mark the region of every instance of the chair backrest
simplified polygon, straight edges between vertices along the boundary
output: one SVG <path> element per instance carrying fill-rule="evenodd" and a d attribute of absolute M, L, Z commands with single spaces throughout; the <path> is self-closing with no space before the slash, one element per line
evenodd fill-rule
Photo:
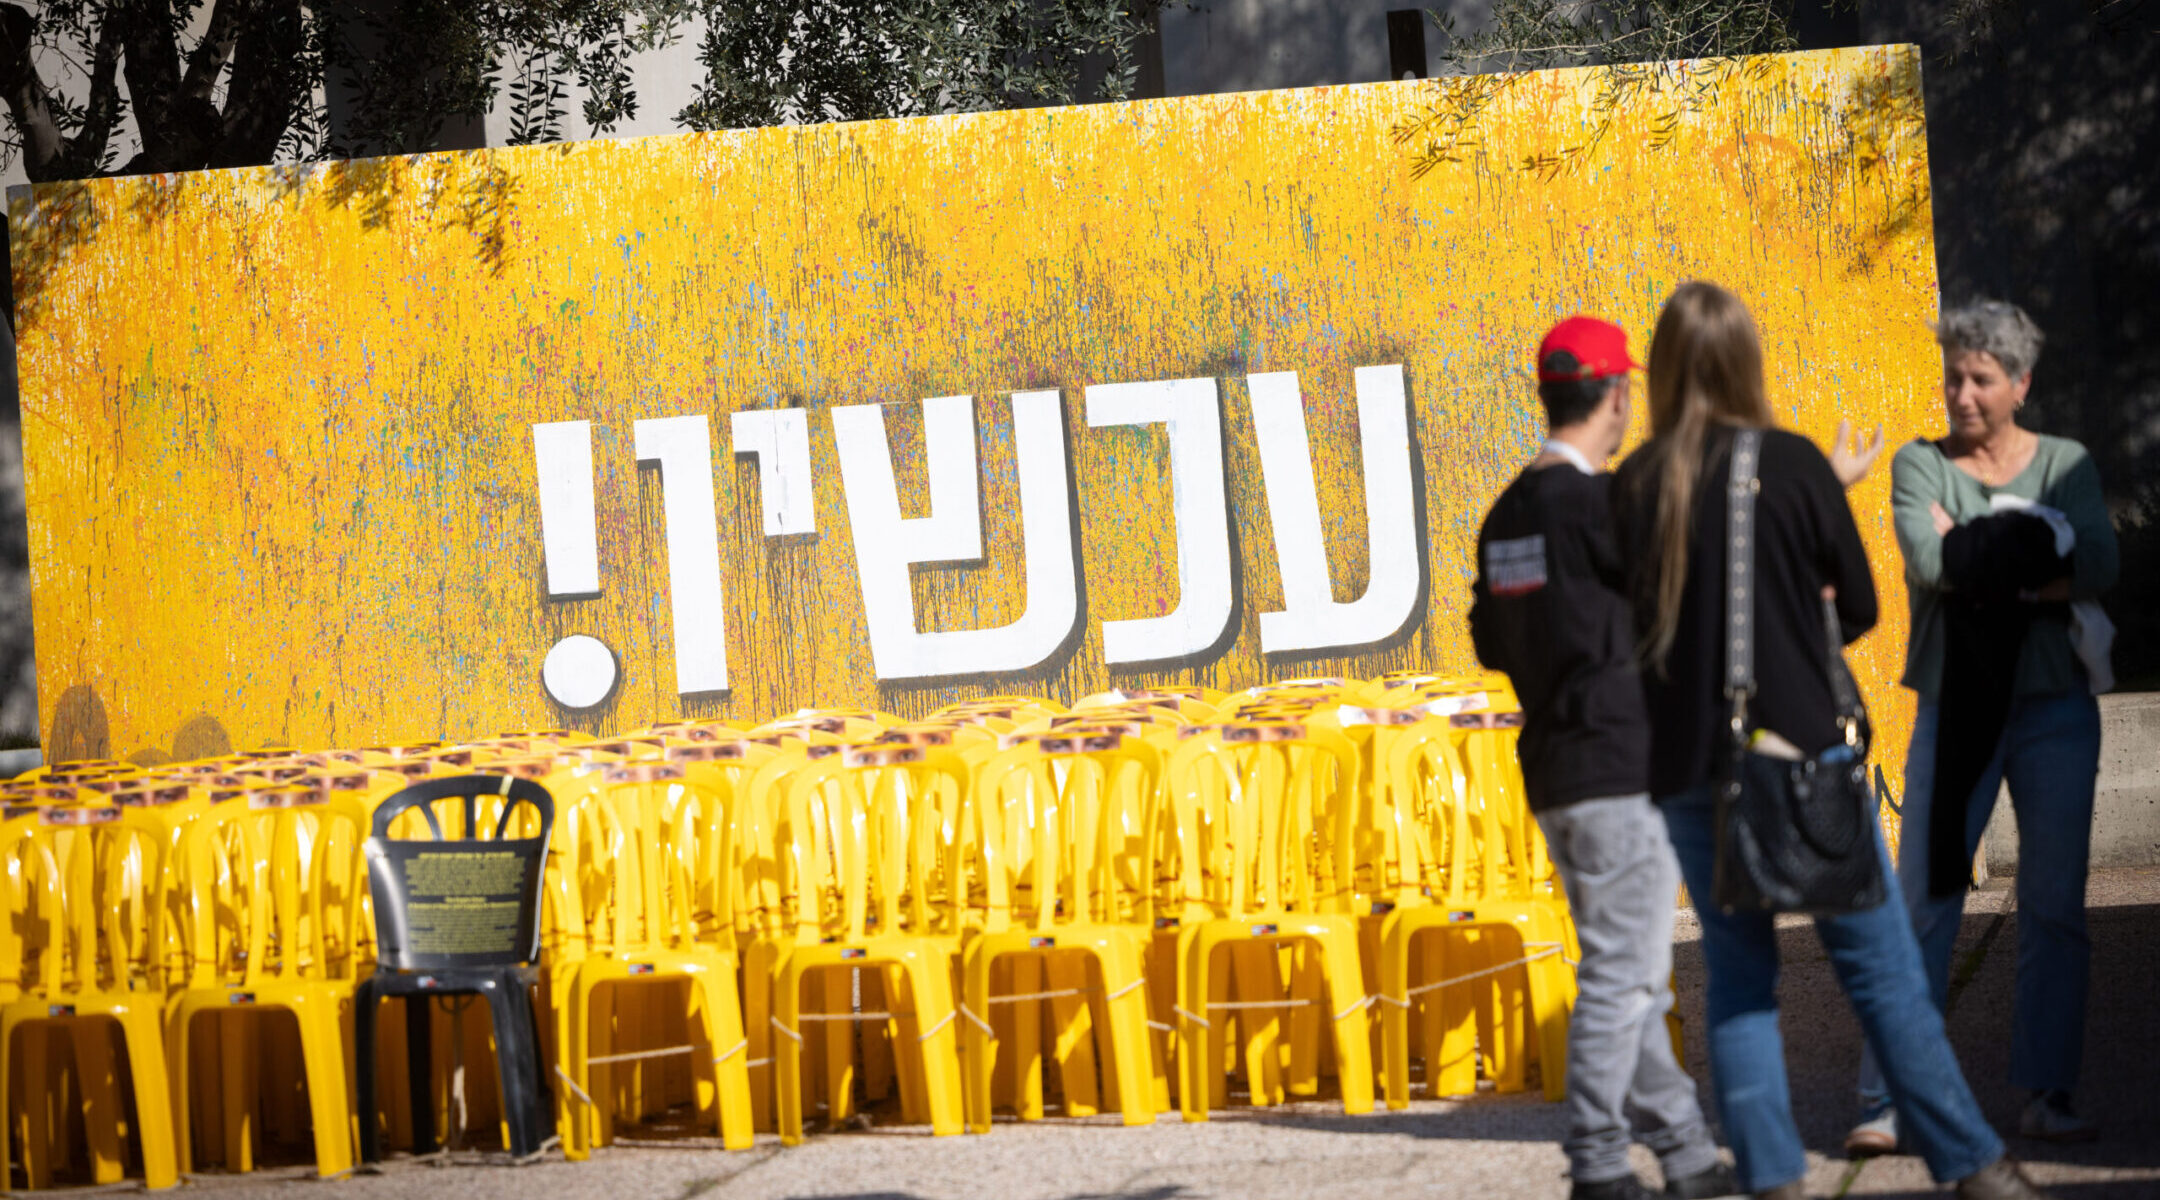
<path fill-rule="evenodd" d="M 171 885 L 177 910 L 176 940 L 182 978 L 174 982 L 190 987 L 249 986 L 270 979 L 352 979 L 358 974 L 360 843 L 366 832 L 366 809 L 353 797 L 257 775 L 213 775 L 199 779 L 208 805 L 181 829 L 174 853 Z"/>
<path fill-rule="evenodd" d="M 424 780 L 393 794 L 376 807 L 366 848 L 377 933 L 378 966 L 392 969 L 433 970 L 533 963 L 538 958 L 541 880 L 554 812 L 554 797 L 538 783 L 510 774 L 483 774 Z M 478 810 L 483 798 L 498 798 L 504 803 L 491 838 L 445 839 L 433 806 L 441 800 L 463 800 L 463 830 L 478 832 Z M 387 836 L 399 815 L 417 809 L 434 837 L 428 840 L 395 840 Z M 533 837 L 505 838 L 518 809 L 528 805 L 537 811 Z"/>
<path fill-rule="evenodd" d="M 1404 876 L 1420 876 L 1436 900 L 1464 902 L 1524 895 L 1550 876 L 1550 867 L 1524 799 L 1507 729 L 1487 727 L 1479 714 L 1434 716 L 1404 731 L 1390 754 L 1389 802 L 1413 814 L 1414 836 L 1404 839 Z M 1413 854 L 1421 861 L 1414 869 L 1408 861 Z"/>
<path fill-rule="evenodd" d="M 684 758 L 655 757 L 604 765 L 583 777 L 591 799 L 575 828 L 578 844 L 575 868 L 588 951 L 632 958 L 656 950 L 685 949 L 701 942 L 717 945 L 732 916 L 732 884 L 722 877 L 723 865 L 733 861 L 732 778 L 723 771 L 708 771 L 710 757 Z M 709 755 L 717 745 L 704 743 L 673 747 L 675 754 Z"/>
<path fill-rule="evenodd" d="M 1175 892 L 1160 899 L 1171 906 L 1164 916 L 1239 916 L 1270 911 L 1350 912 L 1356 822 L 1361 814 L 1358 751 L 1339 731 L 1294 722 L 1233 723 L 1193 730 L 1173 751 L 1165 768 L 1162 796 L 1169 814 L 1157 827 L 1171 842 L 1157 854 L 1160 864 L 1176 858 Z"/>
<path fill-rule="evenodd" d="M 967 855 L 979 870 L 985 929 L 998 933 L 1019 920 L 1040 931 L 1062 924 L 1146 921 L 1150 883 L 1143 831 L 1154 818 L 1161 763 L 1159 751 L 1136 734 L 1091 729 L 1085 732 L 1032 735 L 978 763 L 967 828 Z"/>
<path fill-rule="evenodd" d="M 784 803 L 772 836 L 782 888 L 794 888 L 793 939 L 799 942 L 848 941 L 905 930 L 917 934 L 959 934 L 966 896 L 958 836 L 965 817 L 971 779 L 964 758 L 945 747 L 891 744 L 804 749 L 809 761 L 789 775 Z"/>
<path fill-rule="evenodd" d="M 107 805 L 76 804 L 45 807 L 7 822 L 0 855 L 11 883 L 9 922 L 16 925 L 0 952 L 23 994 L 48 996 L 163 987 L 163 878 L 171 840 L 166 825 L 138 811 Z"/>

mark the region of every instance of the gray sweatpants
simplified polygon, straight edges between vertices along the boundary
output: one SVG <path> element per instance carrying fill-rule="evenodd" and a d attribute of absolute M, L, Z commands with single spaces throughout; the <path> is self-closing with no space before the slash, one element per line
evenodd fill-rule
<path fill-rule="evenodd" d="M 1630 1112 L 1634 1118 L 1634 1134 L 1659 1157 L 1668 1181 L 1704 1171 L 1719 1161 L 1690 1076 L 1677 1064 L 1663 1020 L 1670 1007 L 1671 944 L 1679 871 L 1660 816 L 1645 794 L 1582 801 L 1537 814 L 1566 893 L 1581 946 L 1577 996 L 1569 1028 L 1566 1105 L 1570 1124 L 1565 1147 L 1574 1180 L 1597 1183 L 1629 1175 Z"/>

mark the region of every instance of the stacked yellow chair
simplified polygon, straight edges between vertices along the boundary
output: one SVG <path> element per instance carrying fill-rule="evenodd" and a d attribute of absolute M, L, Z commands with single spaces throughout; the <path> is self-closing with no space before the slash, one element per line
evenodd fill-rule
<path fill-rule="evenodd" d="M 619 1106 L 609 1098 L 624 1084 L 641 1093 L 633 1108 L 643 1114 L 648 1065 L 685 1054 L 696 1077 L 699 1119 L 716 1127 L 728 1149 L 748 1147 L 753 1136 L 734 933 L 699 921 L 694 897 L 713 880 L 699 877 L 701 867 L 731 861 L 729 795 L 706 780 L 693 778 L 684 763 L 657 753 L 642 759 L 604 766 L 587 774 L 590 795 L 563 806 L 590 814 L 584 852 L 605 859 L 605 869 L 578 872 L 598 881 L 578 906 L 586 914 L 583 954 L 568 969 L 567 1010 L 560 1051 L 564 1083 L 583 1104 L 573 1110 L 565 1145 L 578 1155 L 611 1139 Z M 621 984 L 650 985 L 671 978 L 687 985 L 687 1043 L 657 1048 L 634 1044 L 635 1017 L 617 1011 L 617 1001 L 634 997 Z"/>
<path fill-rule="evenodd" d="M 1525 1018 L 1533 1031 L 1546 1096 L 1555 1100 L 1564 1094 L 1566 1011 L 1572 1000 L 1572 928 L 1533 820 L 1523 800 L 1512 744 L 1511 700 L 1494 681 L 1468 681 L 1476 685 L 1406 687 L 1402 707 L 1370 711 L 1422 717 L 1384 742 L 1387 756 L 1374 792 L 1380 825 L 1393 832 L 1380 870 L 1379 991 L 1383 1029 L 1383 1075 L 1391 1108 L 1408 1104 L 1411 1007 L 1422 1003 L 1425 1019 L 1422 1041 L 1429 1089 L 1436 1095 L 1464 1094 L 1475 1086 L 1474 1048 L 1482 1046 L 1489 1074 L 1501 1091 L 1520 1089 L 1530 1055 L 1519 1034 Z"/>
<path fill-rule="evenodd" d="M 287 781 L 307 776 L 304 768 L 212 777 L 208 806 L 181 830 L 169 885 L 182 906 L 177 932 L 179 973 L 170 983 L 166 1039 L 183 1167 L 191 1170 L 190 1039 L 214 1031 L 222 1069 L 221 1116 L 225 1164 L 234 1171 L 253 1169 L 262 1101 L 259 1088 L 265 1014 L 287 1012 L 296 1020 L 319 1172 L 327 1177 L 351 1168 L 356 1132 L 348 1095 L 348 1016 L 361 969 L 357 955 L 366 877 L 360 854 L 367 826 L 364 776 L 323 775 L 315 788 Z"/>
<path fill-rule="evenodd" d="M 1152 818 L 1162 759 L 1157 748 L 1121 729 L 1079 723 L 1056 731 L 1019 736 L 978 767 L 969 829 L 982 884 L 982 925 L 969 933 L 963 953 L 963 1039 L 969 1128 L 988 1133 L 993 1112 L 993 1006 L 1011 1006 L 1013 1031 L 996 1052 L 1013 1056 L 1017 1114 L 1026 1120 L 1042 1116 L 1041 1012 L 1047 1001 L 1069 1116 L 1097 1111 L 1095 1009 L 1101 1008 L 1109 1061 L 1105 1077 L 1126 1125 L 1152 1122 L 1156 1109 L 1145 973 L 1151 929 L 1143 917 L 1146 829 Z M 993 966 L 1003 961 L 1013 969 L 1007 994 L 993 995 Z"/>
<path fill-rule="evenodd" d="M 1238 720 L 1198 732 L 1176 749 L 1166 767 L 1163 791 L 1177 864 L 1173 911 L 1163 914 L 1175 930 L 1180 1106 L 1187 1121 L 1199 1121 L 1227 1099 L 1220 1023 L 1234 1013 L 1243 1037 L 1248 1087 L 1255 1103 L 1281 1102 L 1287 1090 L 1278 1049 L 1285 1011 L 1321 1004 L 1316 1032 L 1333 1046 L 1345 1112 L 1369 1112 L 1373 1098 L 1358 924 L 1347 892 L 1329 887 L 1329 880 L 1349 878 L 1358 777 L 1355 751 L 1344 738 L 1298 722 Z M 1303 940 L 1322 987 L 1284 996 L 1273 944 Z M 1317 1056 L 1294 1054 L 1300 1041 L 1292 1020 L 1290 1074 L 1309 1078 L 1317 1069 Z M 1229 949 L 1235 988 L 1216 973 L 1214 950 Z"/>
<path fill-rule="evenodd" d="M 122 1174 L 122 1103 L 107 1019 L 117 1026 L 126 1051 L 135 1119 L 131 1131 L 147 1187 L 160 1188 L 178 1183 L 179 1171 L 163 1037 L 164 899 L 159 890 L 172 839 L 167 824 L 139 809 L 84 802 L 62 784 L 17 794 L 0 826 L 0 878 L 6 879 L 7 929 L 0 941 L 0 1079 L 7 1087 L 5 1144 L 0 1144 L 0 1180 L 7 1179 L 13 1142 L 22 1138 L 26 1178 L 33 1189 L 53 1185 L 56 1126 L 66 1122 L 57 1108 L 49 1052 L 60 1032 L 72 1042 L 76 1098 L 81 1110 L 93 1183 L 115 1183 Z M 20 1045 L 24 1056 L 18 1080 L 13 1048 Z"/>
<path fill-rule="evenodd" d="M 799 1144 L 804 1132 L 802 1069 L 806 1023 L 889 1020 L 895 1028 L 900 1084 L 939 1135 L 957 1134 L 964 1128 L 953 981 L 960 950 L 962 895 L 957 840 L 948 832 L 963 822 L 969 782 L 967 766 L 951 750 L 928 745 L 838 746 L 794 773 L 774 834 L 783 883 L 792 894 L 795 912 L 782 920 L 787 953 L 772 972 L 776 1122 L 785 1144 Z M 875 1018 L 859 1010 L 804 1013 L 802 988 L 807 976 L 835 968 L 879 969 L 892 1010 Z M 836 1104 L 853 1089 L 828 1060 L 828 1098 Z"/>

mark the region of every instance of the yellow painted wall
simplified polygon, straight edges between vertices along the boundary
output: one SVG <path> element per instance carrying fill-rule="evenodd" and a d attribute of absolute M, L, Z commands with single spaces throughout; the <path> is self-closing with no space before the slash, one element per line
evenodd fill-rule
<path fill-rule="evenodd" d="M 1543 328 L 1577 309 L 1621 320 L 1642 354 L 1660 301 L 1681 280 L 1708 277 L 1738 291 L 1758 316 L 1779 419 L 1825 443 L 1840 416 L 1886 424 L 1893 443 L 1936 429 L 1935 288 L 1917 50 L 1890 46 L 1611 73 L 1593 68 L 1444 84 L 1380 84 L 888 122 L 731 132 L 44 186 L 12 215 L 39 678 L 49 751 L 186 754 L 221 728 L 234 744 L 354 744 L 562 723 L 611 730 L 689 712 L 754 716 L 814 703 L 871 703 L 908 712 L 985 690 L 1073 694 L 1172 677 L 1231 687 L 1273 676 L 1471 665 L 1463 618 L 1481 512 L 1543 436 L 1527 365 Z M 1007 622 L 1024 602 L 1007 396 L 1018 388 L 1061 388 L 1077 494 L 1084 593 L 1080 638 L 1039 677 L 882 689 L 873 678 L 826 406 L 972 393 L 983 453 L 986 561 L 915 574 L 926 629 Z M 1352 368 L 1404 365 L 1424 486 L 1429 610 L 1405 638 L 1354 660 L 1263 661 L 1256 620 L 1281 594 L 1245 400 L 1246 372 L 1300 371 L 1339 600 L 1358 596 L 1367 577 Z M 1160 444 L 1136 429 L 1089 430 L 1080 399 L 1086 385 L 1197 376 L 1221 381 L 1241 603 L 1239 636 L 1218 659 L 1174 673 L 1111 674 L 1101 663 L 1101 622 L 1162 612 L 1178 602 Z M 675 695 L 658 477 L 634 462 L 634 419 L 711 413 L 732 693 L 684 702 Z M 530 425 L 593 421 L 602 595 L 546 599 Z M 765 540 L 753 465 L 729 452 L 729 409 L 810 406 L 820 534 Z M 1852 495 L 1883 594 L 1884 623 L 1854 654 L 1893 767 L 1911 705 L 1895 688 L 1905 624 L 1885 468 Z M 539 661 L 560 636 L 598 635 L 622 658 L 623 684 L 599 709 L 566 715 L 541 691 Z M 888 410 L 896 451 L 920 442 L 910 402 Z M 903 496 L 926 486 L 903 457 Z"/>

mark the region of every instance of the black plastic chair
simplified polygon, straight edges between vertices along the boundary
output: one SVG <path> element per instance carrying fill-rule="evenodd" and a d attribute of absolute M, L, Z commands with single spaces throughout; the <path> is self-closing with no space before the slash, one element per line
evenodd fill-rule
<path fill-rule="evenodd" d="M 435 1150 L 429 997 L 479 994 L 488 1000 L 498 1052 L 499 1085 L 513 1158 L 539 1154 L 552 1138 L 552 1098 L 543 1072 L 531 990 L 538 980 L 540 893 L 554 806 L 551 794 L 537 783 L 506 775 L 472 775 L 419 782 L 386 798 L 374 812 L 371 837 L 365 843 L 378 943 L 376 972 L 355 989 L 360 1161 L 381 1160 L 375 1088 L 378 1008 L 384 997 L 405 997 L 414 1151 L 422 1155 Z M 447 841 L 432 806 L 440 800 L 463 798 L 465 839 Z M 417 808 L 434 836 L 425 840 L 393 840 L 386 835 L 395 819 Z M 534 839 L 504 839 L 514 812 L 527 803 L 538 810 L 540 834 Z M 491 839 L 476 838 L 478 800 L 499 797 L 505 802 Z"/>

